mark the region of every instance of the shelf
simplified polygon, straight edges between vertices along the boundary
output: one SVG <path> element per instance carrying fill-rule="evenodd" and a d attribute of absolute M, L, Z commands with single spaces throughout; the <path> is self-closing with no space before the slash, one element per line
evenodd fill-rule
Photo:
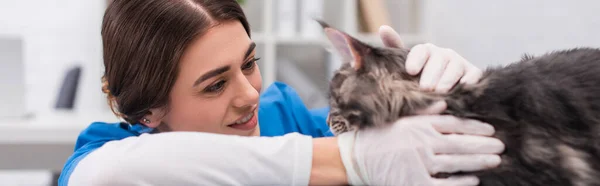
<path fill-rule="evenodd" d="M 273 44 L 296 45 L 320 45 L 324 46 L 329 45 L 329 41 L 324 36 L 313 38 L 308 38 L 300 36 L 293 37 L 285 36 L 287 37 L 277 36 L 271 36 L 267 37 L 261 33 L 256 32 L 252 34 L 252 40 L 257 43 L 263 43 L 272 42 Z M 426 39 L 422 35 L 416 34 L 401 34 L 402 41 L 406 46 L 410 46 L 426 42 Z M 352 36 L 364 42 L 375 45 L 381 46 L 382 44 L 380 37 L 376 34 L 357 34 Z"/>
<path fill-rule="evenodd" d="M 308 63 L 320 63 L 325 66 L 330 66 L 326 57 L 329 54 L 316 52 L 315 50 L 327 51 L 331 50 L 331 45 L 327 38 L 322 33 L 320 37 L 310 38 L 302 37 L 301 31 L 302 23 L 297 22 L 294 30 L 298 33 L 288 37 L 283 37 L 277 34 L 279 29 L 278 16 L 279 12 L 274 10 L 279 8 L 279 1 L 273 0 L 262 0 L 260 1 L 250 1 L 243 6 L 252 30 L 251 36 L 253 41 L 260 45 L 256 50 L 260 50 L 261 60 L 260 66 L 264 86 L 268 86 L 272 83 L 277 80 L 278 60 L 300 55 L 304 55 L 301 57 L 295 57 L 294 61 L 301 64 Z M 374 46 L 383 46 L 383 43 L 377 34 L 363 33 L 359 33 L 359 9 L 357 0 L 328 0 L 323 2 L 322 14 L 317 17 L 327 22 L 331 25 L 355 37 L 364 42 Z M 417 44 L 424 43 L 427 39 L 418 33 L 412 34 L 405 33 L 401 35 L 404 47 L 411 47 Z M 297 11 L 296 21 L 309 18 Z M 322 57 L 305 55 L 309 53 L 317 55 L 324 54 Z M 412 27 L 412 25 L 395 25 L 393 26 Z M 318 82 L 328 82 L 328 79 L 323 79 Z M 295 6 L 300 12 L 302 6 Z M 287 50 L 292 47 L 294 50 Z"/>
<path fill-rule="evenodd" d="M 325 37 L 312 38 L 298 37 L 276 37 L 275 39 L 275 43 L 277 44 L 296 45 L 323 45 L 327 43 L 325 42 L 328 42 Z"/>
<path fill-rule="evenodd" d="M 0 182 L 4 185 L 51 185 L 56 180 L 53 180 L 54 176 L 52 171 L 47 170 L 0 170 Z"/>
<path fill-rule="evenodd" d="M 120 121 L 111 113 L 104 113 L 100 114 L 96 113 L 55 112 L 53 112 L 27 119 L 4 119 L 0 120 L 0 144 L 74 144 L 80 132 L 87 127 L 93 122 L 97 121 L 108 122 L 115 122 Z"/>
<path fill-rule="evenodd" d="M 286 47 L 298 47 L 291 51 L 287 51 L 287 55 L 296 55 L 296 53 L 305 53 L 306 50 L 321 50 L 325 51 L 331 49 L 330 42 L 325 36 L 307 38 L 299 35 L 295 37 L 291 36 L 282 37 L 274 33 L 267 34 L 260 32 L 253 32 L 251 35 L 253 41 L 260 45 L 262 48 L 256 49 L 261 51 L 261 57 L 263 60 L 261 63 L 261 73 L 263 76 L 263 83 L 267 86 L 276 81 L 277 57 L 280 53 L 279 51 Z M 350 34 L 354 37 L 368 44 L 381 47 L 383 44 L 378 34 L 369 34 L 362 33 L 358 34 Z M 409 48 L 417 44 L 424 43 L 426 38 L 418 34 L 400 34 L 404 46 Z M 322 63 L 327 63 L 327 59 L 314 61 L 307 58 L 306 60 L 297 60 L 300 61 L 308 61 Z M 325 78 L 324 81 L 328 81 Z"/>

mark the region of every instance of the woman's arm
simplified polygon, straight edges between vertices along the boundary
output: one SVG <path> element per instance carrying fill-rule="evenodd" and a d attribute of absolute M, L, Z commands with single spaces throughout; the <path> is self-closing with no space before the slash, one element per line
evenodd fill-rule
<path fill-rule="evenodd" d="M 501 162 L 498 153 L 503 152 L 504 146 L 501 141 L 490 137 L 494 132 L 493 126 L 472 120 L 464 120 L 450 116 L 431 115 L 406 117 L 386 127 L 362 130 L 357 132 L 344 133 L 337 137 L 325 137 L 317 139 L 295 133 L 277 137 L 246 137 L 194 132 L 171 132 L 156 134 L 145 134 L 107 143 L 81 160 L 70 177 L 69 184 L 76 185 L 309 185 L 338 185 L 350 183 L 354 185 L 397 185 L 402 183 L 412 185 L 466 185 L 476 185 L 478 177 L 466 177 L 459 179 L 436 179 L 430 177 L 430 173 L 474 171 L 495 167 Z"/>
<path fill-rule="evenodd" d="M 305 136 L 294 133 L 279 137 L 246 137 L 190 132 L 171 132 L 159 134 L 145 134 L 139 137 L 133 137 L 118 141 L 109 142 L 83 159 L 74 170 L 69 181 L 70 185 L 214 185 L 335 185 L 347 184 L 346 173 L 340 157 L 336 138 L 329 138 L 313 139 L 309 136 Z"/>
<path fill-rule="evenodd" d="M 310 181 L 309 185 L 346 185 L 348 184 L 346 171 L 340 156 L 340 152 L 337 140 L 337 138 L 331 137 L 324 137 L 320 138 L 313 138 L 313 156 L 311 172 L 310 177 Z"/>

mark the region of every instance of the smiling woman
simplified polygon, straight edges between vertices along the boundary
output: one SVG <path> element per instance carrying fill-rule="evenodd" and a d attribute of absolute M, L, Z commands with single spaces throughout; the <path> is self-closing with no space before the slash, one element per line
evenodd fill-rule
<path fill-rule="evenodd" d="M 238 124 L 243 117 L 256 115 L 258 106 L 259 96 L 262 81 L 259 70 L 256 64 L 257 59 L 254 55 L 254 45 L 246 33 L 242 24 L 238 21 L 224 21 L 202 34 L 201 39 L 193 40 L 180 58 L 178 75 L 171 89 L 168 107 L 152 108 L 144 117 L 152 122 L 143 123 L 148 127 L 156 128 L 160 131 L 194 131 L 242 135 L 247 136 L 260 134 L 257 125 L 257 117 L 252 117 L 253 121 L 248 121 Z"/>
<path fill-rule="evenodd" d="M 157 132 L 166 131 L 194 131 L 246 135 L 258 135 L 260 131 L 256 127 L 256 122 L 246 122 L 231 126 L 246 116 L 256 115 L 261 82 L 260 72 L 256 66 L 255 45 L 250 38 L 249 26 L 238 4 L 232 1 L 207 1 L 201 4 L 191 1 L 180 3 L 176 1 L 146 1 L 142 2 L 132 1 L 115 1 L 107 10 L 102 32 L 104 45 L 105 67 L 105 90 L 114 111 L 130 123 L 142 123 L 149 128 L 156 128 Z M 148 24 L 138 18 L 154 20 Z"/>

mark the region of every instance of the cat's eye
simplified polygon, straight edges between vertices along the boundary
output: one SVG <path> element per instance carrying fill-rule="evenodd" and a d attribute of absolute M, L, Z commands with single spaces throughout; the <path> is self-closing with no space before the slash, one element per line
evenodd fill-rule
<path fill-rule="evenodd" d="M 359 123 L 361 118 L 360 117 L 359 115 L 355 114 L 350 114 L 347 116 L 347 120 L 350 124 Z"/>

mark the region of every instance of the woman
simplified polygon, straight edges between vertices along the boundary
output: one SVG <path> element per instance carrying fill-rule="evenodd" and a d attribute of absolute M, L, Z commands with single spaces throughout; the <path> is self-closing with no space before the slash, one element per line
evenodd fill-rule
<path fill-rule="evenodd" d="M 503 144 L 496 139 L 485 137 L 495 133 L 490 125 L 435 115 L 445 108 L 445 102 L 438 103 L 423 111 L 423 115 L 402 119 L 385 129 L 372 129 L 332 137 L 325 123 L 327 109 L 308 110 L 293 90 L 282 83 L 274 83 L 261 95 L 262 86 L 260 73 L 256 63 L 255 44 L 251 41 L 249 26 L 240 6 L 233 0 L 116 0 L 106 10 L 102 30 L 105 70 L 103 91 L 108 95 L 111 109 L 127 122 L 113 124 L 98 122 L 92 124 L 79 135 L 73 155 L 67 160 L 59 181 L 60 185 L 299 185 L 367 184 L 372 185 L 408 184 L 475 185 L 478 180 L 472 177 L 445 179 L 433 179 L 430 175 L 440 172 L 473 171 L 496 166 L 501 162 L 497 154 L 503 150 Z M 459 80 L 466 83 L 477 81 L 481 72 L 452 51 L 429 45 L 422 45 L 410 52 L 410 71 L 417 75 L 423 67 L 422 82 L 424 89 L 447 90 Z M 387 46 L 400 46 L 397 34 L 388 27 L 382 27 L 381 36 Z M 465 133 L 461 136 L 448 136 L 441 133 Z M 406 143 L 416 138 L 421 140 Z"/>

